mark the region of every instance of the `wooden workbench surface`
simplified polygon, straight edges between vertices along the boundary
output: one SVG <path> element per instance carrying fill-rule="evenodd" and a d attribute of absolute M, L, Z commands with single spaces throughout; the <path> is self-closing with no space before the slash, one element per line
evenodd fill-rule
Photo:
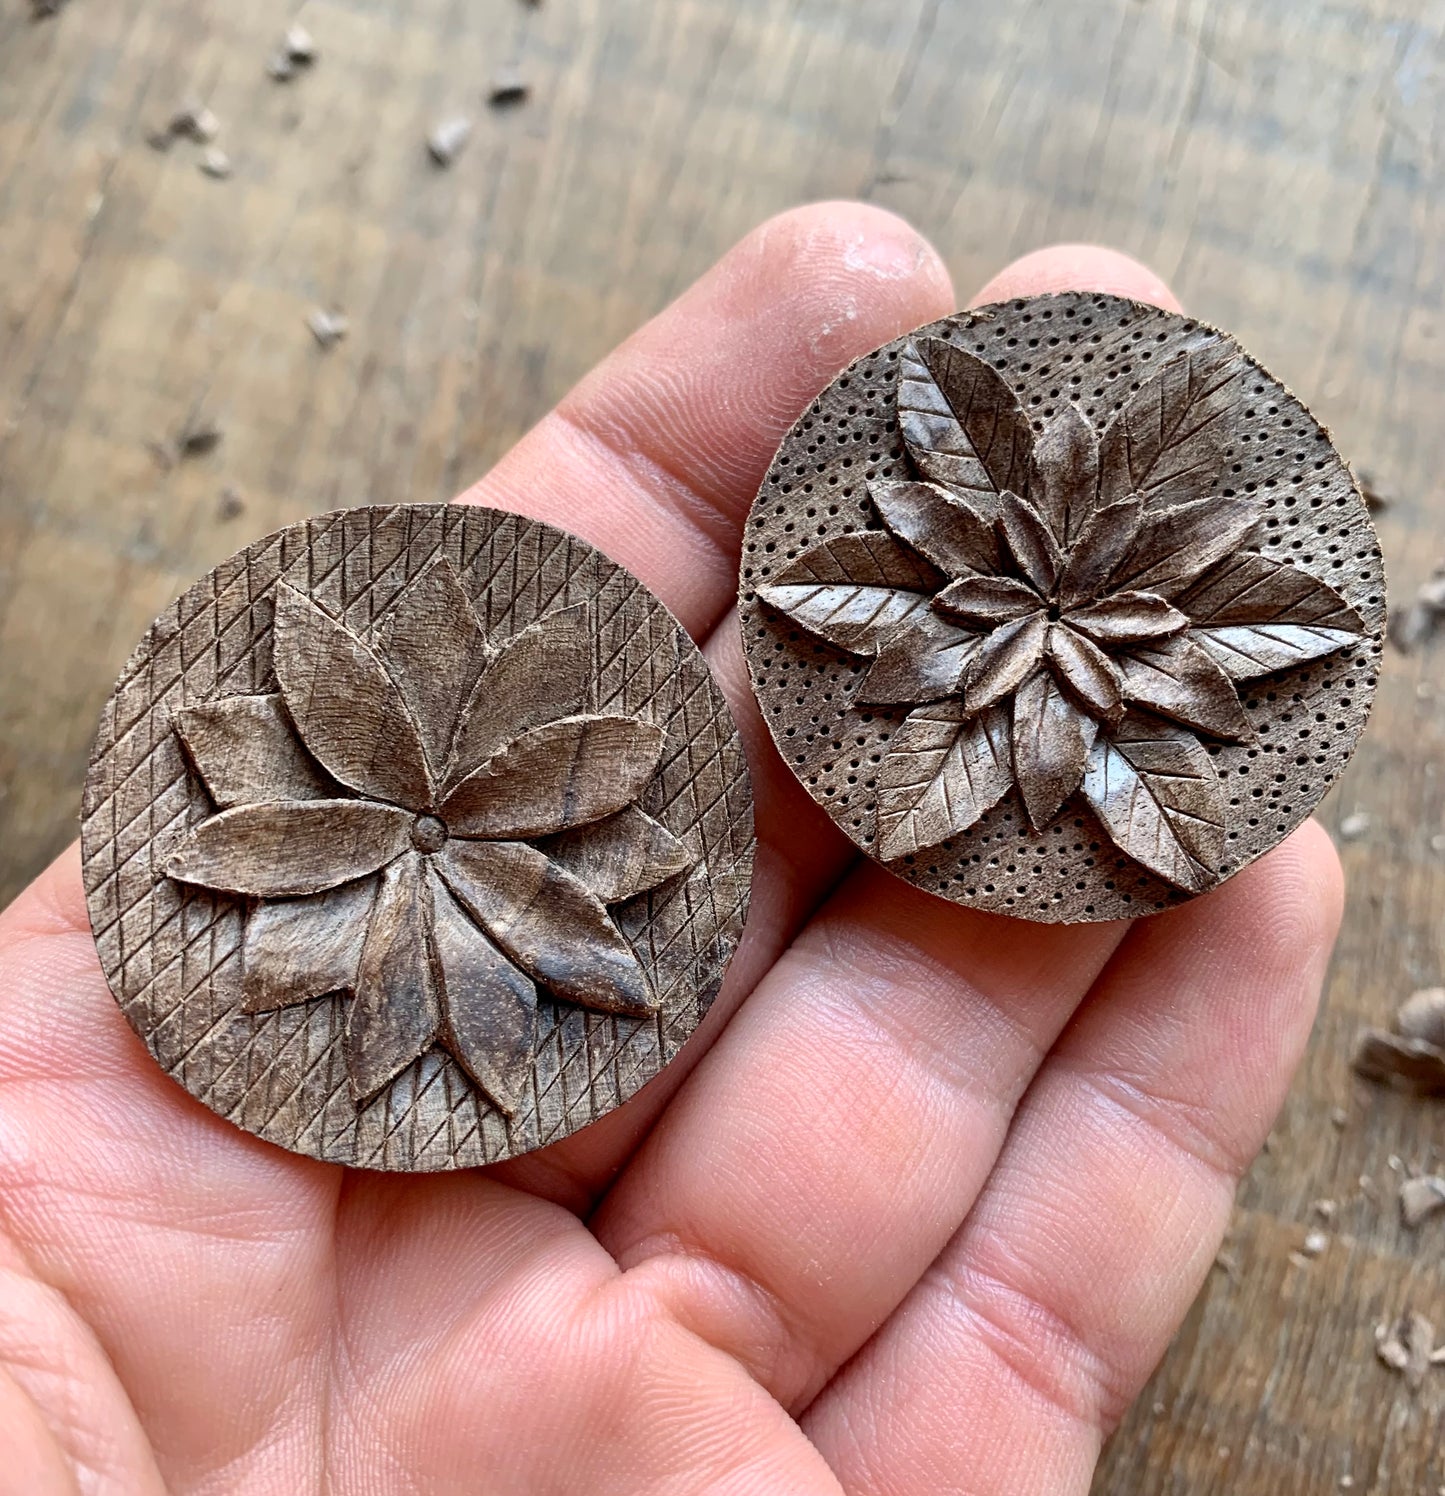
<path fill-rule="evenodd" d="M 1343 448 L 1396 502 L 1379 520 L 1397 603 L 1444 553 L 1445 227 L 1445 9 L 1379 0 L 593 0 L 324 0 L 303 12 L 324 53 L 314 71 L 283 86 L 265 77 L 264 61 L 292 13 L 275 0 L 73 0 L 57 19 L 32 24 L 25 0 L 0 0 L 0 904 L 70 838 L 95 714 L 124 656 L 148 620 L 194 577 L 253 537 L 312 511 L 371 500 L 443 500 L 486 467 L 588 366 L 763 216 L 805 198 L 860 195 L 904 212 L 941 247 L 964 294 L 1016 253 L 1056 239 L 1103 239 L 1154 263 L 1194 311 L 1234 331 L 1334 429 Z M 1428 1493 L 1445 1490 L 1445 1370 L 1414 1395 L 1373 1358 L 1373 1325 L 1411 1303 L 1445 1325 L 1445 1218 L 1407 1233 L 1393 1205 L 1398 1172 L 1445 1152 L 1445 1108 L 1362 1089 L 1345 1065 L 1354 1030 L 1445 973 L 1445 643 L 1408 658 L 1389 654 L 1371 732 L 1323 819 L 1367 811 L 1368 830 L 1343 846 L 1352 899 L 1323 1018 L 1273 1144 L 1245 1185 L 1227 1253 L 1160 1372 L 1113 1441 L 1096 1489 L 1111 1493 Z M 191 144 L 154 152 L 144 135 L 192 94 L 216 111 L 234 176 L 208 180 Z M 450 173 L 429 169 L 419 142 L 451 110 L 478 115 L 477 134 Z M 152 449 L 198 418 L 224 430 L 215 450 L 164 469 Z M 518 63 L 536 96 L 504 114 L 480 103 L 486 78 Z M 1295 1258 L 1318 1197 L 1339 1202 L 1327 1249 L 1315 1261 Z M 323 353 L 303 322 L 315 304 L 346 311 L 351 335 Z"/>

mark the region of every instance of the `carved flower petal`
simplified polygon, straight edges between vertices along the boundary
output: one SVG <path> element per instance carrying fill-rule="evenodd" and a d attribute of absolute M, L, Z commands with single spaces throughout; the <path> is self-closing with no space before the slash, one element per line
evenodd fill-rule
<path fill-rule="evenodd" d="M 1059 601 L 1065 608 L 1088 602 L 1104 594 L 1114 572 L 1136 542 L 1143 516 L 1142 502 L 1137 495 L 1102 508 L 1090 515 L 1066 559 L 1059 581 Z"/>
<path fill-rule="evenodd" d="M 1047 650 L 1064 688 L 1080 706 L 1103 721 L 1113 720 L 1123 711 L 1119 675 L 1109 657 L 1088 639 L 1060 623 L 1050 625 Z"/>
<path fill-rule="evenodd" d="M 1032 587 L 1011 577 L 965 577 L 951 583 L 934 599 L 934 607 L 941 612 L 957 617 L 966 622 L 988 628 L 1023 617 L 1040 609 L 1042 600 Z"/>
<path fill-rule="evenodd" d="M 884 862 L 915 853 L 970 828 L 1006 794 L 1012 783 L 1009 712 L 1004 705 L 971 716 L 957 699 L 915 709 L 893 735 L 879 770 L 876 853 Z"/>
<path fill-rule="evenodd" d="M 1258 522 L 1258 510 L 1252 498 L 1207 498 L 1145 515 L 1134 548 L 1117 570 L 1114 580 L 1115 587 L 1153 592 L 1171 599 L 1216 563 L 1236 550 Z"/>
<path fill-rule="evenodd" d="M 1193 728 L 1228 741 L 1254 742 L 1256 735 L 1239 702 L 1234 685 L 1210 654 L 1185 635 L 1160 642 L 1154 646 L 1141 646 L 1117 658 L 1125 698 Z"/>
<path fill-rule="evenodd" d="M 353 1094 L 358 1102 L 374 1096 L 436 1041 L 443 1026 L 428 935 L 432 917 L 431 888 L 420 857 L 413 853 L 392 863 L 384 872 L 360 960 L 353 999 L 347 1013 L 347 1057 Z"/>
<path fill-rule="evenodd" d="M 900 358 L 897 401 L 900 429 L 913 461 L 922 475 L 956 490 L 979 495 L 986 510 L 993 494 L 1004 489 L 1023 490 L 1027 480 L 1027 463 L 1033 440 L 1030 423 L 1007 384 L 992 366 L 963 349 L 940 338 L 918 338 L 907 343 Z"/>
<path fill-rule="evenodd" d="M 435 784 L 440 782 L 446 769 L 454 730 L 487 655 L 486 640 L 471 603 L 452 564 L 443 557 L 412 580 L 384 615 L 377 647 L 418 728 Z"/>
<path fill-rule="evenodd" d="M 1186 891 L 1201 892 L 1217 883 L 1226 839 L 1226 808 L 1216 769 L 1207 751 L 1192 735 L 1151 718 L 1130 716 L 1113 732 L 1099 737 L 1092 748 L 1082 788 L 1108 834 L 1125 854 Z"/>
<path fill-rule="evenodd" d="M 656 1011 L 657 1001 L 641 963 L 598 899 L 580 880 L 534 848 L 518 842 L 469 842 L 453 840 L 436 857 L 442 876 L 459 901 L 515 963 L 558 998 L 602 1011 L 644 1017 Z"/>
<path fill-rule="evenodd" d="M 549 721 L 583 714 L 587 708 L 593 658 L 587 605 L 578 605 L 550 613 L 503 644 L 476 682 L 458 724 L 443 796 L 520 733 Z"/>
<path fill-rule="evenodd" d="M 1097 732 L 1097 724 L 1066 697 L 1048 669 L 1037 672 L 1014 696 L 1012 724 L 1012 752 L 1014 776 L 1032 825 L 1040 831 L 1050 824 L 1082 780 L 1088 753 Z"/>
<path fill-rule="evenodd" d="M 875 652 L 899 626 L 926 610 L 942 579 L 936 570 L 887 532 L 863 531 L 843 536 L 813 548 L 774 577 L 771 584 L 759 589 L 759 598 L 811 633 L 847 651 L 862 654 Z"/>
<path fill-rule="evenodd" d="M 243 945 L 242 1007 L 248 1014 L 267 1011 L 343 990 L 354 990 L 360 958 L 379 881 L 371 876 L 316 894 L 298 898 L 263 900 L 247 915 Z"/>
<path fill-rule="evenodd" d="M 1041 595 L 1049 595 L 1057 580 L 1062 564 L 1062 556 L 1051 532 L 1032 505 L 1014 493 L 1006 491 L 1000 495 L 1000 518 L 1004 536 L 1020 575 Z"/>
<path fill-rule="evenodd" d="M 275 636 L 273 664 L 289 712 L 307 748 L 334 778 L 360 793 L 418 810 L 426 809 L 431 796 L 423 745 L 403 698 L 380 659 L 366 643 L 291 586 L 281 582 L 275 589 Z"/>
<path fill-rule="evenodd" d="M 510 960 L 466 914 L 439 876 L 432 881 L 433 933 L 443 1019 L 442 1040 L 474 1082 L 501 1111 L 512 1117 L 521 1107 L 536 1059 L 537 1004 L 534 982 Z"/>
<path fill-rule="evenodd" d="M 1007 696 L 1028 678 L 1040 661 L 1048 631 L 1047 617 L 1042 611 L 1001 626 L 988 635 L 970 664 L 964 681 L 964 701 L 970 713 L 978 712 Z"/>
<path fill-rule="evenodd" d="M 1036 438 L 1029 467 L 1028 498 L 1062 548 L 1080 533 L 1098 505 L 1099 473 L 1099 438 L 1089 421 L 1072 402 L 1067 402 Z"/>
<path fill-rule="evenodd" d="M 1100 601 L 1071 609 L 1064 614 L 1065 621 L 1073 628 L 1104 644 L 1121 644 L 1168 636 L 1189 627 L 1190 618 L 1157 595 L 1136 590 L 1116 593 Z"/>
<path fill-rule="evenodd" d="M 869 495 L 887 527 L 950 577 L 996 573 L 1001 561 L 996 526 L 965 502 L 951 498 L 942 489 L 930 483 L 880 479 L 868 485 Z"/>
<path fill-rule="evenodd" d="M 197 824 L 166 864 L 166 876 L 218 890 L 266 898 L 313 894 L 372 873 L 409 848 L 412 815 L 394 806 L 350 799 L 267 803 L 230 808 Z"/>
<path fill-rule="evenodd" d="M 336 794 L 336 785 L 328 782 L 304 749 L 277 693 L 264 695 L 228 697 L 179 711 L 173 722 L 214 803 L 222 810 L 235 805 L 272 801 L 328 798 Z"/>
<path fill-rule="evenodd" d="M 690 868 L 697 860 L 693 853 L 665 827 L 633 804 L 613 816 L 550 839 L 543 851 L 579 879 L 605 904 L 619 902 L 656 886 Z"/>
<path fill-rule="evenodd" d="M 856 704 L 902 704 L 935 701 L 959 693 L 967 666 L 983 642 L 983 635 L 956 626 L 931 611 L 920 614 L 897 631 L 880 649 L 855 697 Z"/>
<path fill-rule="evenodd" d="M 620 716 L 591 716 L 560 719 L 525 732 L 458 786 L 442 807 L 443 818 L 453 836 L 507 839 L 547 835 L 610 816 L 638 797 L 655 773 L 666 740 L 664 732 L 654 724 Z"/>

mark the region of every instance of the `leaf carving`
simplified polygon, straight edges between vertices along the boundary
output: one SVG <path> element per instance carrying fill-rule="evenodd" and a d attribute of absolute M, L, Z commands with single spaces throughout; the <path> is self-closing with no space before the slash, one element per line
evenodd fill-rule
<path fill-rule="evenodd" d="M 1098 509 L 1089 516 L 1067 556 L 1059 581 L 1059 602 L 1067 608 L 1102 596 L 1116 570 L 1135 545 L 1143 516 L 1142 500 L 1136 495 Z"/>
<path fill-rule="evenodd" d="M 1113 721 L 1122 711 L 1122 699 L 1118 672 L 1109 657 L 1088 639 L 1062 624 L 1050 624 L 1046 648 L 1049 656 L 1058 672 L 1061 684 L 1077 703 L 1102 721 Z"/>
<path fill-rule="evenodd" d="M 301 747 L 280 695 L 275 694 L 229 697 L 177 712 L 174 725 L 217 808 L 264 801 L 332 798 L 338 791 Z"/>
<path fill-rule="evenodd" d="M 1209 493 L 1223 465 L 1237 383 L 1248 371 L 1240 353 L 1218 338 L 1176 354 L 1140 386 L 1106 428 L 1100 443 L 1101 502 L 1108 504 L 1140 493 L 1149 508 L 1161 508 Z"/>
<path fill-rule="evenodd" d="M 1066 402 L 1060 412 L 1047 424 L 1032 445 L 1027 490 L 1029 499 L 1061 548 L 1081 533 L 1099 503 L 1099 438 L 1089 421 L 1072 402 Z"/>
<path fill-rule="evenodd" d="M 879 770 L 877 855 L 886 862 L 916 852 L 968 829 L 1005 796 L 1012 783 L 1009 712 L 1002 705 L 976 715 L 966 714 L 961 702 L 954 700 L 915 709 L 894 734 Z"/>
<path fill-rule="evenodd" d="M 1152 719 L 1130 716 L 1112 733 L 1099 735 L 1090 753 L 1083 783 L 1084 793 L 1112 840 L 1124 853 L 1182 889 L 1198 893 L 1217 884 L 1226 836 L 1226 807 L 1214 765 L 1207 751 L 1191 734 Z"/>
<path fill-rule="evenodd" d="M 1041 606 L 1041 598 L 1033 588 L 1012 578 L 1001 577 L 965 577 L 951 583 L 938 594 L 934 605 L 939 611 L 980 627 L 991 628 L 1038 611 Z"/>
<path fill-rule="evenodd" d="M 1046 596 L 1051 593 L 1062 565 L 1061 553 L 1052 533 L 1032 505 L 1011 491 L 1001 493 L 999 503 L 1001 528 L 1020 575 L 1040 594 Z"/>
<path fill-rule="evenodd" d="M 759 597 L 812 634 L 856 655 L 874 653 L 897 628 L 927 609 L 940 581 L 939 573 L 887 532 L 861 531 L 825 543 L 806 553 L 759 591 Z"/>
<path fill-rule="evenodd" d="M 1070 609 L 1063 617 L 1070 626 L 1100 644 L 1116 645 L 1158 638 L 1177 633 L 1189 627 L 1189 617 L 1155 594 L 1136 591 L 1116 592 L 1097 602 Z"/>
<path fill-rule="evenodd" d="M 949 342 L 935 337 L 907 342 L 901 355 L 897 399 L 900 428 L 912 459 L 921 474 L 966 495 L 979 495 L 986 512 L 992 495 L 1004 489 L 1025 490 L 1032 437 L 1030 425 L 1008 386 L 993 366 Z"/>
<path fill-rule="evenodd" d="M 1258 522 L 1258 510 L 1252 499 L 1237 497 L 1204 499 L 1145 516 L 1134 548 L 1114 577 L 1114 586 L 1155 592 L 1171 598 L 1215 564 L 1235 551 Z"/>
<path fill-rule="evenodd" d="M 1014 775 L 1032 825 L 1039 831 L 1047 827 L 1082 780 L 1088 753 L 1097 733 L 1097 723 L 1075 706 L 1063 692 L 1048 669 L 1039 671 L 1020 689 L 1014 699 L 1012 745 Z"/>
<path fill-rule="evenodd" d="M 242 1010 L 256 1014 L 334 992 L 354 989 L 360 957 L 377 891 L 377 880 L 369 876 L 307 897 L 261 901 L 247 915 L 243 945 Z"/>
<path fill-rule="evenodd" d="M 931 483 L 892 480 L 881 480 L 870 483 L 868 492 L 884 523 L 896 535 L 949 576 L 990 575 L 997 571 L 1001 561 L 996 526 L 963 501 L 951 497 L 942 489 Z"/>
<path fill-rule="evenodd" d="M 977 712 L 1004 698 L 1027 679 L 1041 659 L 1049 625 L 1046 614 L 1040 611 L 1025 618 L 1001 626 L 988 635 L 970 664 L 964 681 L 964 700 L 969 712 Z"/>
<path fill-rule="evenodd" d="M 1166 717 L 1228 741 L 1254 742 L 1256 734 L 1244 713 L 1232 682 L 1209 653 L 1186 635 L 1135 648 L 1118 659 L 1124 697 Z"/>
<path fill-rule="evenodd" d="M 983 642 L 983 635 L 954 625 L 935 612 L 927 611 L 910 618 L 880 649 L 854 699 L 857 704 L 910 704 L 937 700 L 960 691 L 966 670 Z"/>
<path fill-rule="evenodd" d="M 659 822 L 632 804 L 614 815 L 551 839 L 542 850 L 578 878 L 605 904 L 622 901 L 650 889 L 687 870 L 697 861 L 692 852 Z"/>

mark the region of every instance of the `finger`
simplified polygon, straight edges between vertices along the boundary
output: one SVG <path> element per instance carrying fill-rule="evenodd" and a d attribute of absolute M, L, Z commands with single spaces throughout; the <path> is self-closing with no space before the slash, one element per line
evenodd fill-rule
<path fill-rule="evenodd" d="M 855 870 L 751 997 L 604 1203 L 594 1224 L 605 1244 L 652 1285 L 671 1311 L 744 1360 L 774 1395 L 793 1407 L 806 1401 L 887 1316 L 958 1228 L 1002 1145 L 1013 1107 L 1048 1048 L 1120 938 L 1122 925 L 1065 928 L 1026 925 L 954 907 L 868 866 Z M 1097 250 L 1093 268 L 1124 284 L 1130 262 Z M 1052 289 L 1063 289 L 1079 262 L 1070 258 Z M 1136 273 L 1138 295 L 1154 287 L 1152 275 Z"/>
<path fill-rule="evenodd" d="M 463 498 L 546 520 L 584 538 L 646 582 L 698 638 L 725 616 L 736 597 L 739 536 L 744 518 L 781 438 L 808 403 L 845 364 L 904 331 L 953 310 L 953 294 L 946 270 L 932 248 L 903 219 L 868 205 L 836 201 L 781 213 L 753 232 L 687 292 L 610 356 Z"/>
<path fill-rule="evenodd" d="M 805 1425 L 852 1493 L 934 1489 L 984 1469 L 990 1493 L 1087 1492 L 1102 1440 L 1150 1374 L 1202 1282 L 1225 1230 L 1237 1182 L 1265 1138 L 1307 1038 L 1340 915 L 1341 883 L 1337 859 L 1325 833 L 1312 823 L 1212 895 L 1136 925 L 1028 1094 L 988 1185 L 959 1235 L 879 1335 L 810 1409 Z"/>

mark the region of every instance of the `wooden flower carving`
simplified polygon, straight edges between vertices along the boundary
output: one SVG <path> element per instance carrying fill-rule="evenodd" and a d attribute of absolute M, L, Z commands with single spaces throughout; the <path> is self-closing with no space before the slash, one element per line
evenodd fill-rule
<path fill-rule="evenodd" d="M 665 734 L 650 722 L 586 711 L 593 644 L 585 606 L 554 612 L 495 650 L 488 643 L 454 569 L 439 560 L 407 586 L 368 638 L 350 630 L 284 582 L 275 592 L 274 667 L 279 693 L 228 698 L 177 713 L 176 729 L 219 811 L 193 827 L 165 868 L 171 878 L 251 898 L 242 951 L 243 1010 L 257 1013 L 348 990 L 347 1055 L 355 1098 L 372 1097 L 429 1047 L 443 1045 L 498 1108 L 513 1114 L 533 1063 L 538 985 L 557 998 L 606 1012 L 644 1017 L 658 1006 L 646 972 L 606 908 L 682 872 L 694 859 L 682 844 L 635 804 L 659 768 Z"/>
<path fill-rule="evenodd" d="M 763 601 L 818 638 L 871 661 L 855 700 L 860 706 L 909 707 L 879 768 L 877 852 L 885 861 L 906 856 L 967 830 L 1016 787 L 1032 827 L 1044 830 L 1080 790 L 1120 850 L 1181 888 L 1197 892 L 1217 882 L 1226 834 L 1226 801 L 1206 743 L 1252 741 L 1237 684 L 1329 654 L 1356 641 L 1366 629 L 1355 609 L 1321 579 L 1250 547 L 1262 515 L 1252 495 L 1215 495 L 1246 364 L 1229 344 L 1210 339 L 1174 356 L 1138 387 L 1102 432 L 1069 403 L 1036 434 L 1007 384 L 991 365 L 943 339 L 921 338 L 905 345 L 897 382 L 897 416 L 918 480 L 872 482 L 868 493 L 886 529 L 857 531 L 814 547 L 759 591 Z"/>

